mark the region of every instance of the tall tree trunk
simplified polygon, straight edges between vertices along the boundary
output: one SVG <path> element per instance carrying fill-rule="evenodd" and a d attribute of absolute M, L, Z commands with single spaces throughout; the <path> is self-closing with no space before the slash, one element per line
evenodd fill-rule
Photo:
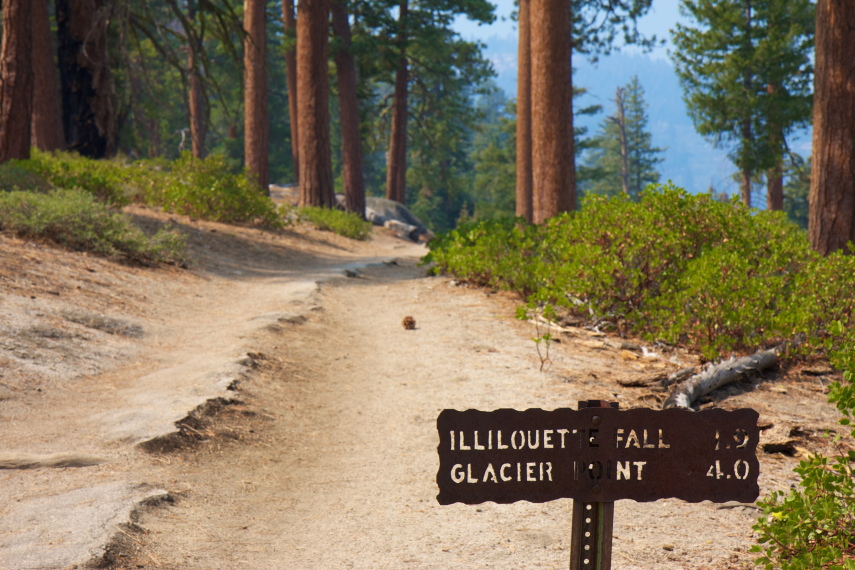
<path fill-rule="evenodd" d="M 297 118 L 299 130 L 300 206 L 335 207 L 331 162 L 329 101 L 329 88 L 327 68 L 329 15 L 329 0 L 301 0 L 298 6 L 297 25 L 297 93 L 298 111 Z"/>
<path fill-rule="evenodd" d="M 619 129 L 621 165 L 621 183 L 624 196 L 629 196 L 629 156 L 627 134 L 627 129 L 625 111 L 624 88 L 617 88 L 615 100 L 617 107 L 617 125 Z"/>
<path fill-rule="evenodd" d="M 774 123 L 770 123 L 769 128 L 771 132 L 770 148 L 775 152 L 775 165 L 766 171 L 767 187 L 767 209 L 771 211 L 778 211 L 783 210 L 783 166 L 784 136 L 781 128 Z M 774 95 L 777 89 L 775 85 L 769 84 L 767 87 L 767 91 L 770 95 Z"/>
<path fill-rule="evenodd" d="M 523 217 L 530 223 L 532 222 L 532 158 L 531 135 L 531 37 L 530 14 L 530 0 L 520 0 L 518 14 L 519 35 L 518 40 L 517 110 L 516 135 L 516 216 Z"/>
<path fill-rule="evenodd" d="M 407 127 L 408 111 L 408 91 L 407 30 L 408 0 L 402 0 L 399 6 L 398 33 L 397 42 L 400 50 L 395 82 L 392 120 L 391 125 L 390 142 L 387 160 L 387 167 L 386 194 L 387 198 L 404 204 L 406 200 Z"/>
<path fill-rule="evenodd" d="M 744 205 L 750 208 L 751 206 L 751 197 L 753 173 L 750 169 L 744 168 L 741 171 L 741 198 Z"/>
<path fill-rule="evenodd" d="M 31 131 L 32 145 L 46 151 L 50 151 L 62 148 L 65 142 L 62 124 L 59 84 L 56 65 L 54 61 L 51 41 L 48 0 L 32 0 L 31 14 L 32 22 L 32 66 L 34 75 L 32 125 Z"/>
<path fill-rule="evenodd" d="M 31 60 L 32 46 L 32 31 L 31 0 L 2 0 L 2 44 L 0 44 L 0 163 L 13 159 L 28 159 L 30 148 L 33 87 L 33 72 Z"/>
<path fill-rule="evenodd" d="M 357 214 L 363 218 L 365 214 L 365 194 L 363 165 L 359 127 L 359 116 L 357 92 L 357 71 L 353 52 L 347 12 L 342 0 L 331 0 L 333 31 L 340 40 L 340 47 L 335 57 L 337 69 L 343 160 L 343 170 L 345 201 L 346 209 Z"/>
<path fill-rule="evenodd" d="M 743 149 L 742 182 L 741 189 L 742 201 L 745 206 L 751 208 L 751 196 L 753 172 L 753 168 L 749 167 L 746 163 L 749 159 L 745 156 L 753 145 L 753 136 L 750 113 L 746 106 L 745 112 L 746 114 L 742 121 L 742 141 Z M 752 0 L 746 0 L 745 5 L 745 45 L 744 49 L 749 52 L 752 50 Z M 753 93 L 753 76 L 750 68 L 747 67 L 744 72 L 743 83 L 746 98 L 751 97 Z M 745 58 L 749 57 L 746 53 Z"/>
<path fill-rule="evenodd" d="M 532 34 L 531 39 L 533 208 L 533 223 L 540 223 L 562 212 L 575 210 L 576 202 L 572 102 L 571 51 L 571 4 L 565 0 L 532 0 L 530 9 Z"/>
<path fill-rule="evenodd" d="M 244 140 L 245 162 L 247 169 L 254 174 L 265 193 L 269 194 L 269 137 L 266 50 L 266 0 L 245 0 L 244 9 L 244 30 L 246 35 L 244 40 L 245 114 L 245 127 Z"/>
<path fill-rule="evenodd" d="M 62 101 L 63 125 L 68 148 L 90 158 L 104 158 L 115 153 L 116 137 L 116 124 L 113 101 L 113 82 L 109 67 L 107 47 L 107 33 L 109 22 L 99 0 L 56 0 L 56 18 L 58 30 L 58 55 Z"/>
<path fill-rule="evenodd" d="M 204 91 L 197 55 L 197 46 L 187 31 L 188 43 L 188 73 L 190 129 L 191 133 L 193 157 L 204 159 L 207 155 L 205 143 L 207 128 L 207 121 Z M 188 0 L 188 20 L 194 23 L 196 15 L 196 0 Z"/>
<path fill-rule="evenodd" d="M 297 79 L 297 47 L 285 51 L 285 60 L 289 110 L 291 145 L 294 174 L 294 182 L 299 184 L 299 151 L 298 106 L 297 98 L 298 94 Z M 293 38 L 296 45 L 296 22 L 293 0 L 283 0 L 282 5 L 284 29 L 287 38 Z"/>
<path fill-rule="evenodd" d="M 775 166 L 766 172 L 767 180 L 767 209 L 771 211 L 778 211 L 783 210 L 783 166 L 780 160 Z"/>
<path fill-rule="evenodd" d="M 813 140 L 813 162 L 809 200 L 809 238 L 814 249 L 824 255 L 845 247 L 848 241 L 855 241 L 855 61 L 850 50 L 855 43 L 855 2 L 844 0 L 818 0 L 816 8 L 815 82 L 814 91 Z"/>

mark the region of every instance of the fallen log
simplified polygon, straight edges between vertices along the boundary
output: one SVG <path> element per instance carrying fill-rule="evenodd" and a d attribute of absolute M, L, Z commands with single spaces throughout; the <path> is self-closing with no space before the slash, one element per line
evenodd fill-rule
<path fill-rule="evenodd" d="M 684 382 L 676 386 L 663 405 L 663 409 L 674 408 L 691 408 L 693 402 L 699 398 L 721 387 L 738 380 L 745 375 L 751 372 L 763 370 L 775 365 L 779 360 L 779 355 L 787 343 L 771 349 L 760 351 L 752 355 L 739 358 L 733 357 L 723 362 L 710 366 L 705 370 L 692 376 Z"/>

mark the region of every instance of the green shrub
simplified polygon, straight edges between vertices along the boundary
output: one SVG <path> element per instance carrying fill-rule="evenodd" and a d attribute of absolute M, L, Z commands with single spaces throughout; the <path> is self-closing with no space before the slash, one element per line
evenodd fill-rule
<path fill-rule="evenodd" d="M 722 203 L 707 195 L 694 196 L 668 185 L 648 188 L 638 204 L 622 198 L 595 197 L 586 201 L 581 211 L 555 216 L 544 226 L 527 226 L 520 221 L 467 223 L 430 243 L 431 251 L 424 261 L 435 263 L 435 271 L 445 271 L 476 284 L 517 291 L 533 306 L 551 305 L 594 323 L 634 331 L 649 339 L 682 342 L 712 358 L 730 350 L 748 350 L 797 335 L 807 335 L 809 345 L 819 346 L 832 319 L 852 324 L 854 300 L 846 291 L 855 287 L 855 264 L 850 256 L 837 255 L 824 259 L 812 251 L 803 232 L 779 213 L 753 212 L 736 202 Z"/>
<path fill-rule="evenodd" d="M 270 228 L 278 228 L 284 225 L 282 214 L 262 189 L 245 174 L 234 174 L 229 171 L 224 156 L 213 155 L 203 160 L 194 158 L 189 152 L 185 152 L 171 165 L 168 173 L 156 173 L 150 180 L 143 180 L 142 194 L 146 203 L 162 207 L 167 211 L 203 219 L 228 223 L 248 223 Z"/>
<path fill-rule="evenodd" d="M 429 254 L 423 259 L 423 264 L 434 263 L 433 272 L 446 271 L 473 284 L 520 292 L 524 296 L 535 293 L 547 284 L 541 278 L 544 274 L 535 267 L 540 261 L 536 255 L 539 227 L 525 224 L 523 218 L 482 221 L 465 221 L 455 229 L 441 234 L 431 241 Z"/>
<path fill-rule="evenodd" d="M 157 262 L 180 263 L 184 261 L 185 237 L 175 232 L 162 230 L 152 237 L 147 236 L 124 216 L 110 210 L 87 193 L 79 190 L 60 190 L 45 194 L 15 191 L 0 194 L 0 230 L 12 232 L 21 237 L 45 239 L 74 250 L 87 251 L 106 256 L 121 256 L 142 264 Z"/>
<path fill-rule="evenodd" d="M 15 166 L 36 174 L 48 181 L 56 189 L 79 189 L 85 191 L 110 204 L 125 205 L 131 202 L 133 196 L 128 187 L 128 178 L 125 166 L 116 161 L 90 159 L 71 152 L 59 152 L 47 153 L 34 148 L 31 152 L 31 159 L 15 161 Z"/>
<path fill-rule="evenodd" d="M 369 239 L 371 231 L 371 223 L 364 220 L 356 214 L 335 209 L 318 207 L 304 207 L 297 209 L 299 218 L 310 222 L 319 229 L 332 232 L 348 238 L 363 241 Z"/>
<path fill-rule="evenodd" d="M 767 569 L 801 570 L 830 569 L 855 570 L 855 461 L 855 452 L 840 443 L 842 435 L 834 435 L 838 452 L 831 457 L 816 455 L 802 461 L 795 470 L 801 477 L 800 486 L 787 494 L 777 491 L 757 503 L 763 510 L 763 515 L 753 527 L 758 536 L 753 551 L 762 554 L 755 562 Z M 855 437 L 855 431 L 852 426 L 855 407 L 855 346 L 851 340 L 851 334 L 843 324 L 838 322 L 831 327 L 831 332 L 839 337 L 847 337 L 845 348 L 830 351 L 832 364 L 844 371 L 843 382 L 834 382 L 830 389 L 829 401 L 836 404 L 843 416 L 839 421 L 850 437 Z"/>
<path fill-rule="evenodd" d="M 129 164 L 118 160 L 93 160 L 68 152 L 46 153 L 34 149 L 30 160 L 16 161 L 15 167 L 43 178 L 54 188 L 83 190 L 111 205 L 124 205 L 134 202 L 140 202 L 172 212 L 202 219 L 231 223 L 246 223 L 268 228 L 283 227 L 283 212 L 279 211 L 262 189 L 245 174 L 235 174 L 230 171 L 223 156 L 212 156 L 202 160 L 194 158 L 191 153 L 185 152 L 174 163 L 161 159 L 136 161 Z"/>
<path fill-rule="evenodd" d="M 0 191 L 28 191 L 45 193 L 52 189 L 51 184 L 42 176 L 22 166 L 15 161 L 10 161 L 0 165 Z"/>

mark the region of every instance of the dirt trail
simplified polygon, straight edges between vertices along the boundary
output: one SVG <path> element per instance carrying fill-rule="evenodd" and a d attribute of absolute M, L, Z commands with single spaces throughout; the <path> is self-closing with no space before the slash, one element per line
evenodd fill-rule
<path fill-rule="evenodd" d="M 94 468 L 0 471 L 0 568 L 67 568 L 95 559 L 114 568 L 390 568 L 563 568 L 569 559 L 570 502 L 442 507 L 436 503 L 436 417 L 441 409 L 553 408 L 574 406 L 579 399 L 617 399 L 623 407 L 656 406 L 664 394 L 617 384 L 617 378 L 642 377 L 694 363 L 696 358 L 680 350 L 659 351 L 651 359 L 581 330 L 552 347 L 550 371 L 541 373 L 531 325 L 513 319 L 516 299 L 454 285 L 449 278 L 428 277 L 415 263 L 424 250 L 379 233 L 370 244 L 359 244 L 307 229 L 278 236 L 183 219 L 198 264 L 192 271 L 135 269 L 13 241 L 0 244 L 0 315 L 0 359 L 0 420 L 4 435 L 0 451 L 21 450 L 44 453 L 82 449 L 110 460 Z M 752 506 L 693 504 L 667 500 L 649 504 L 620 501 L 616 506 L 614 569 L 717 569 L 749 567 L 750 527 L 758 513 Z M 762 377 L 722 391 L 708 405 L 758 408 L 762 423 L 798 428 L 796 451 L 822 447 L 817 433 L 834 425 L 835 413 L 825 401 L 823 379 L 791 373 L 766 382 Z M 762 491 L 790 487 L 798 457 L 762 455 Z M 140 336 L 107 334 L 96 327 L 112 318 Z M 341 277 L 343 266 L 376 262 L 353 278 Z M 174 422 L 211 397 L 176 433 Z M 406 331 L 400 321 L 408 315 L 416 319 L 416 330 Z M 134 445 L 155 436 L 157 445 Z M 148 497 L 147 506 L 130 511 Z M 81 313 L 103 319 L 79 319 Z"/>
<path fill-rule="evenodd" d="M 257 413 L 252 423 L 234 422 L 231 429 L 241 431 L 242 444 L 214 442 L 191 454 L 168 458 L 169 466 L 150 475 L 156 480 L 171 480 L 178 504 L 144 513 L 139 520 L 140 531 L 124 544 L 146 568 L 548 568 L 567 567 L 571 502 L 441 507 L 436 502 L 436 417 L 441 409 L 557 408 L 588 398 L 622 399 L 632 406 L 631 394 L 611 382 L 617 368 L 627 366 L 617 351 L 605 351 L 578 344 L 555 353 L 552 371 L 540 374 L 529 325 L 511 319 L 515 302 L 452 286 L 447 278 L 424 278 L 411 259 L 397 266 L 373 269 L 360 278 L 325 285 L 317 300 L 323 311 L 314 311 L 308 321 L 256 339 L 264 354 L 257 373 L 238 390 L 246 412 Z M 650 505 L 621 500 L 616 506 L 614 569 L 745 568 L 756 508 L 662 501 Z M 786 471 L 769 471 L 764 484 L 787 479 Z M 416 319 L 417 329 L 406 332 L 400 322 L 408 314 Z"/>
<path fill-rule="evenodd" d="M 123 266 L 107 260 L 0 237 L 0 424 L 0 463 L 25 455 L 81 452 L 104 459 L 100 466 L 75 469 L 0 470 L 0 568 L 63 568 L 103 557 L 103 548 L 139 501 L 165 494 L 160 482 L 142 477 L 140 467 L 150 459 L 136 444 L 143 442 L 172 444 L 177 422 L 210 400 L 232 397 L 234 385 L 250 370 L 253 333 L 281 326 L 311 309 L 318 282 L 343 277 L 345 268 L 380 262 L 408 249 L 420 254 L 424 248 L 382 235 L 367 245 L 306 228 L 277 234 L 184 219 L 181 228 L 188 236 L 196 265 L 190 272 L 175 268 L 146 269 Z M 166 216 L 141 210 L 136 214 L 143 224 L 160 225 Z M 186 436 L 193 433 L 193 426 L 185 422 L 179 431 Z"/>

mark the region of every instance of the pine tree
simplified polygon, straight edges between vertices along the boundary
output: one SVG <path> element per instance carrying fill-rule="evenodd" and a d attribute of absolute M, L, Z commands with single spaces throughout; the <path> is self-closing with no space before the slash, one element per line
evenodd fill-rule
<path fill-rule="evenodd" d="M 594 146 L 586 165 L 593 174 L 591 183 L 585 190 L 590 193 L 612 196 L 623 194 L 636 200 L 648 184 L 658 182 L 660 176 L 655 166 L 665 160 L 659 156 L 665 149 L 652 146 L 651 135 L 647 128 L 648 121 L 643 89 L 636 76 L 627 85 L 616 90 L 615 103 L 615 114 L 607 117 L 601 126 L 600 132 L 593 142 Z"/>
<path fill-rule="evenodd" d="M 32 101 L 33 93 L 33 72 L 30 58 L 32 47 L 31 5 L 28 0 L 6 0 L 2 6 L 2 46 L 0 46 L 0 85 L 0 163 L 12 159 L 24 159 L 29 158 L 31 135 Z"/>
<path fill-rule="evenodd" d="M 636 44 L 646 50 L 656 43 L 655 37 L 646 38 L 638 32 L 637 22 L 650 8 L 652 0 L 572 0 L 568 3 L 549 0 L 531 0 L 520 4 L 518 103 L 518 112 L 521 118 L 515 144 L 519 147 L 517 171 L 517 212 L 538 222 L 561 212 L 576 209 L 577 183 L 591 172 L 576 172 L 575 157 L 578 152 L 575 146 L 576 130 L 573 126 L 573 96 L 571 53 L 585 54 L 596 60 L 596 54 L 609 54 L 618 35 L 622 35 L 624 44 Z"/>
<path fill-rule="evenodd" d="M 269 193 L 269 130 L 268 107 L 268 85 L 266 59 L 266 9 L 264 0 L 246 0 L 244 11 L 244 59 L 245 105 L 245 167 L 256 177 L 259 184 L 265 193 Z"/>
<path fill-rule="evenodd" d="M 331 165 L 328 60 L 329 17 L 330 11 L 329 0 L 303 0 L 298 4 L 297 25 L 297 99 L 298 107 L 300 195 L 299 202 L 301 206 L 335 207 L 335 201 Z"/>
<path fill-rule="evenodd" d="M 92 158 L 102 158 L 112 156 L 116 149 L 117 125 L 114 102 L 114 87 L 108 54 L 108 29 L 111 21 L 106 10 L 101 9 L 105 3 L 101 0 L 55 0 L 63 122 L 67 146 L 71 150 Z"/>
<path fill-rule="evenodd" d="M 742 200 L 747 205 L 751 205 L 751 183 L 754 173 L 769 170 L 779 172 L 787 136 L 794 130 L 808 123 L 811 111 L 811 70 L 810 53 L 813 47 L 814 7 L 810 0 L 682 0 L 681 13 L 695 20 L 696 27 L 677 25 L 673 40 L 677 50 L 672 54 L 684 91 L 684 97 L 698 132 L 709 138 L 718 146 L 732 147 L 730 158 L 742 173 Z"/>
<path fill-rule="evenodd" d="M 817 4 L 816 37 L 816 74 L 813 133 L 813 165 L 810 182 L 809 238 L 813 248 L 824 255 L 840 249 L 848 249 L 855 238 L 855 135 L 853 128 L 855 121 L 855 60 L 852 56 L 851 47 L 855 41 L 855 3 L 850 1 L 820 0 Z"/>
<path fill-rule="evenodd" d="M 62 120 L 58 72 L 54 60 L 50 25 L 48 0 L 34 0 L 31 7 L 32 29 L 32 49 L 31 56 L 33 71 L 33 103 L 31 137 L 33 146 L 50 151 L 62 148 L 66 142 L 62 128 Z"/>
<path fill-rule="evenodd" d="M 331 6 L 333 30 L 338 41 L 335 55 L 339 104 L 339 119 L 342 142 L 342 165 L 344 184 L 345 208 L 361 217 L 365 216 L 365 191 L 361 143 L 359 129 L 359 116 L 357 86 L 358 80 L 347 9 L 344 0 L 332 0 Z"/>
<path fill-rule="evenodd" d="M 294 9 L 294 0 L 282 0 L 282 6 L 284 33 L 288 43 L 285 52 L 285 57 L 291 141 L 291 150 L 294 167 L 294 182 L 299 184 L 299 155 L 297 88 L 297 61 L 296 38 L 296 19 Z"/>

